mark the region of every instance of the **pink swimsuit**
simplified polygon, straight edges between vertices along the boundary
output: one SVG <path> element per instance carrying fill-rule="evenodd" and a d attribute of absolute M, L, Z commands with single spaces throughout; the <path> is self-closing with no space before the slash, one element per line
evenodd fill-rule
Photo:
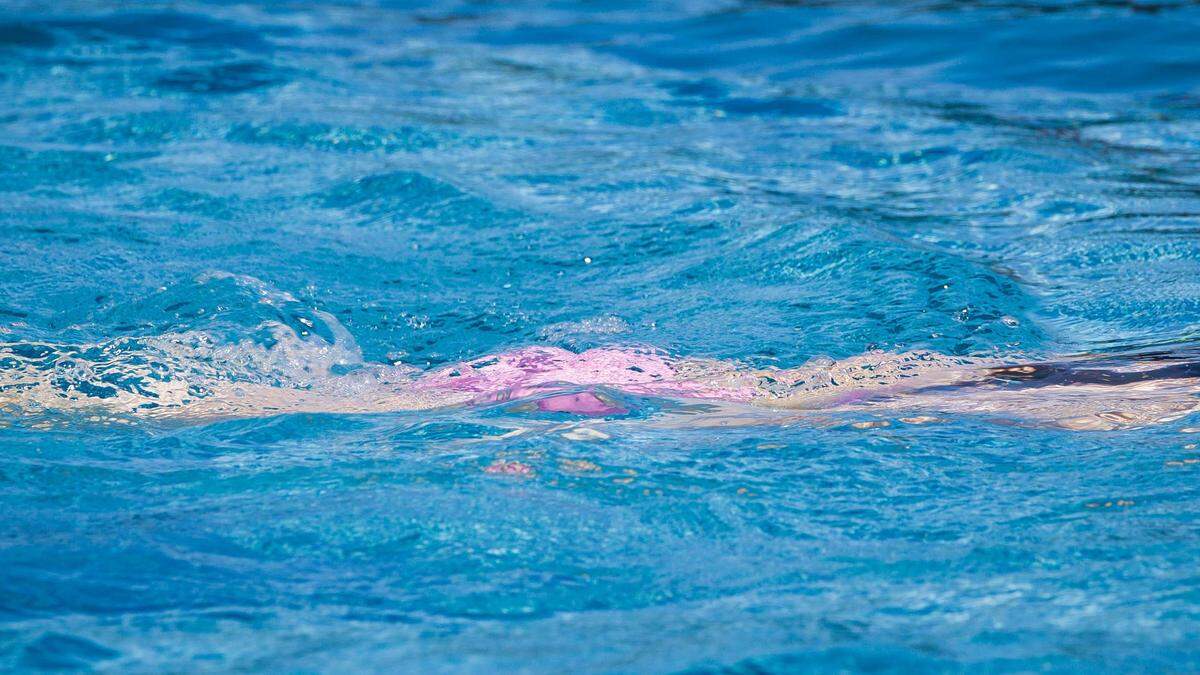
<path fill-rule="evenodd" d="M 734 401 L 748 401 L 755 396 L 755 388 L 745 383 L 683 378 L 669 359 L 647 350 L 599 348 L 577 353 L 554 347 L 528 347 L 435 370 L 423 376 L 419 385 L 423 388 L 468 392 L 476 395 L 472 402 L 483 403 L 523 397 L 568 388 L 602 386 L 634 394 Z M 628 411 L 588 391 L 556 394 L 536 401 L 540 410 L 593 415 L 621 414 Z"/>

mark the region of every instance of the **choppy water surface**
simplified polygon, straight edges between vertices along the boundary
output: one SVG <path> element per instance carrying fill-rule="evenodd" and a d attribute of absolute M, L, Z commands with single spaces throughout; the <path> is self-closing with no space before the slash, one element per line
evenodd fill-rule
<path fill-rule="evenodd" d="M 285 386 L 397 364 L 423 370 L 515 347 L 637 345 L 758 367 L 924 348 L 962 357 L 1027 358 L 1193 344 L 1200 336 L 1200 11 L 1190 3 L 1031 2 L 556 4 L 493 3 L 245 5 L 178 1 L 116 11 L 99 2 L 17 2 L 0 8 L 0 334 L 8 363 L 42 363 L 44 381 L 135 389 L 148 379 L 203 374 Z M 1200 669 L 1200 489 L 1200 418 L 1120 432 L 1068 432 L 956 414 L 937 424 L 863 424 L 838 416 L 803 423 L 705 429 L 679 421 L 669 400 L 631 398 L 623 414 L 588 418 L 509 405 L 373 414 L 295 414 L 201 425 L 107 422 L 68 412 L 7 416 L 0 430 L 0 667 L 7 668 L 646 671 L 889 669 Z M 190 364 L 144 358 L 147 347 L 185 335 Z"/>

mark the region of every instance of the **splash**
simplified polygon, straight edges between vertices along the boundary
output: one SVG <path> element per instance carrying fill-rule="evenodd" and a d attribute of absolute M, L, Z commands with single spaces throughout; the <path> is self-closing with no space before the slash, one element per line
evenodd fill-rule
<path fill-rule="evenodd" d="M 415 370 L 401 366 L 364 363 L 359 347 L 347 329 L 331 314 L 303 305 L 293 296 L 252 277 L 215 272 L 200 276 L 185 291 L 192 297 L 215 293 L 222 299 L 215 312 L 194 311 L 191 323 L 201 326 L 158 334 L 75 344 L 57 344 L 33 341 L 0 343 L 0 407 L 23 416 L 67 410 L 153 417 L 229 414 L 242 417 L 257 410 L 286 410 L 288 401 L 319 396 L 331 399 L 350 398 L 410 379 Z M 165 289 L 162 301 L 172 301 L 177 295 Z"/>

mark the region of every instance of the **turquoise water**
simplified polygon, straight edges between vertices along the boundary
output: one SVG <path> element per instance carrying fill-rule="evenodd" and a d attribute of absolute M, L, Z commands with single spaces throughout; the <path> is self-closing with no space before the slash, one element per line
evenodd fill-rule
<path fill-rule="evenodd" d="M 765 368 L 880 349 L 1019 359 L 1193 345 L 1200 335 L 1200 10 L 1188 2 L 634 3 L 149 3 L 117 11 L 100 2 L 12 2 L 0 9 L 0 342 L 44 366 L 44 378 L 80 382 L 120 351 L 153 378 L 171 368 L 139 356 L 163 336 L 202 336 L 209 375 L 304 387 L 315 368 L 350 374 L 396 363 L 424 370 L 517 347 L 638 345 Z M 954 414 L 938 424 L 860 428 L 847 419 L 723 428 L 668 424 L 677 401 L 629 397 L 626 413 L 598 420 L 504 404 L 376 414 L 294 414 L 194 425 L 104 421 L 64 411 L 0 421 L 0 669 L 440 671 L 1152 670 L 1200 668 L 1200 541 L 1197 416 L 1130 431 L 1081 433 Z M 93 393 L 143 382 L 117 371 Z M 501 476 L 483 469 L 515 460 L 529 471 Z"/>

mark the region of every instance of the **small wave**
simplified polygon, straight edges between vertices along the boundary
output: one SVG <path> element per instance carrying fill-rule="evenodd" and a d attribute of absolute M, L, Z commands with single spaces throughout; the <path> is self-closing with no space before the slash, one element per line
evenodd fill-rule
<path fill-rule="evenodd" d="M 0 402 L 29 413 L 53 409 L 84 409 L 101 407 L 112 414 L 180 408 L 225 396 L 242 397 L 247 388 L 282 391 L 319 391 L 328 396 L 370 396 L 372 386 L 407 378 L 413 371 L 400 366 L 364 363 L 360 348 L 348 330 L 331 314 L 303 305 L 295 297 L 251 276 L 213 272 L 202 275 L 184 289 L 168 289 L 137 306 L 141 311 L 156 307 L 170 319 L 148 323 L 153 328 L 167 322 L 171 329 L 160 333 L 73 344 L 54 344 L 32 341 L 0 342 Z"/>
<path fill-rule="evenodd" d="M 158 78 L 155 83 L 159 88 L 179 91 L 224 94 L 240 93 L 282 84 L 288 80 L 289 71 L 265 63 L 253 61 L 240 61 L 200 67 L 184 67 L 176 69 Z"/>
<path fill-rule="evenodd" d="M 569 321 L 553 324 L 542 329 L 539 333 L 539 337 L 547 343 L 558 344 L 574 348 L 583 343 L 599 338 L 627 333 L 631 330 L 629 324 L 619 317 L 610 315 L 589 318 L 576 321 Z"/>

